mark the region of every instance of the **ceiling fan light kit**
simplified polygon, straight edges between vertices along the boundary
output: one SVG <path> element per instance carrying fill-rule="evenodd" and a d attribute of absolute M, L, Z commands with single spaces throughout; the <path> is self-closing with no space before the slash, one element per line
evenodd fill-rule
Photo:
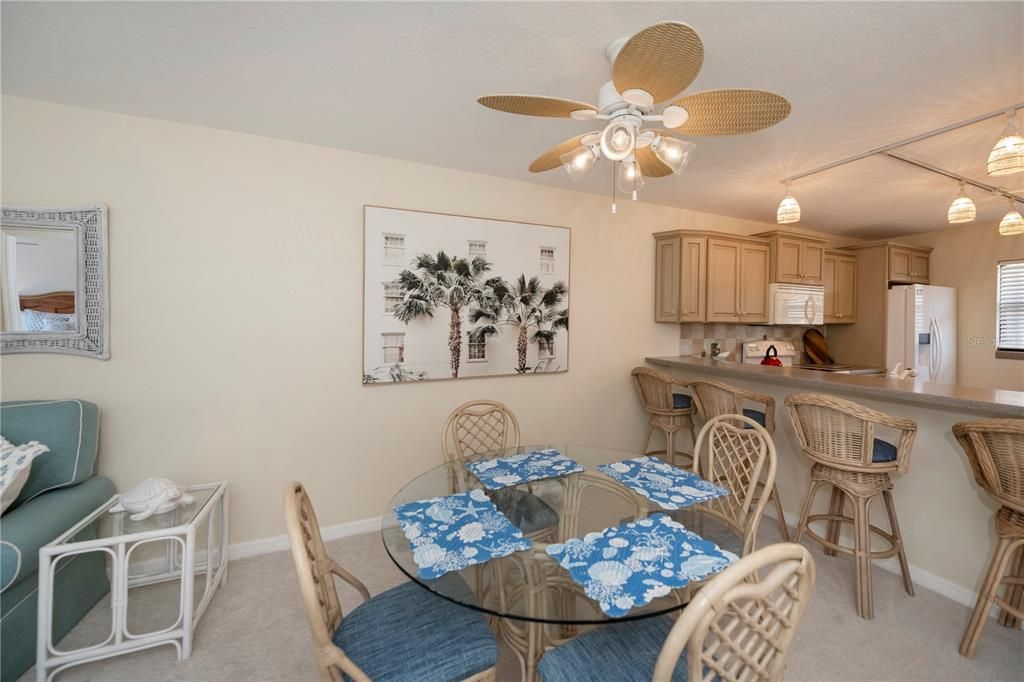
<path fill-rule="evenodd" d="M 566 118 L 583 121 L 607 121 L 603 130 L 566 140 L 538 157 L 530 164 L 530 172 L 544 172 L 562 164 L 573 181 L 584 175 L 602 156 L 613 163 L 612 190 L 612 213 L 616 213 L 615 188 L 631 194 L 634 201 L 646 178 L 680 174 L 690 161 L 695 144 L 673 135 L 711 136 L 747 133 L 766 128 L 785 119 L 790 114 L 790 103 L 777 94 L 758 90 L 715 90 L 679 97 L 696 78 L 704 62 L 704 46 L 697 32 L 686 23 L 670 21 L 652 25 L 628 37 L 612 41 L 604 51 L 611 64 L 612 78 L 598 89 L 598 105 L 550 97 L 509 94 L 489 95 L 477 99 L 482 106 L 514 114 Z M 665 129 L 643 129 L 644 123 L 661 123 Z"/>

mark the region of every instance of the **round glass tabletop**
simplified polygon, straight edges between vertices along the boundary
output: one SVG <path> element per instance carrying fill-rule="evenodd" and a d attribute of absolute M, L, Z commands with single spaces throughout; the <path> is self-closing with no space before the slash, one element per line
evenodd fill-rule
<path fill-rule="evenodd" d="M 384 513 L 381 534 L 387 553 L 400 570 L 419 585 L 450 601 L 503 618 L 554 624 L 593 624 L 642 618 L 671 612 L 685 606 L 677 591 L 671 592 L 616 617 L 607 616 L 546 550 L 547 546 L 596 532 L 655 513 L 665 513 L 688 530 L 734 554 L 741 554 L 741 539 L 728 526 L 696 505 L 669 512 L 597 470 L 598 466 L 642 456 L 621 450 L 577 445 L 531 445 L 490 453 L 477 459 L 486 460 L 551 449 L 578 463 L 585 471 L 554 478 L 548 478 L 490 491 L 460 462 L 439 465 L 410 480 L 393 498 Z M 439 577 L 424 578 L 395 511 L 398 506 L 474 490 L 472 500 L 490 501 L 532 542 L 533 547 L 447 572 Z"/>

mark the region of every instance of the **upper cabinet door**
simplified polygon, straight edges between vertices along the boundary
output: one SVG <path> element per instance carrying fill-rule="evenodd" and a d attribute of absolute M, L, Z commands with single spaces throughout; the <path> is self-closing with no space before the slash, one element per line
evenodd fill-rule
<path fill-rule="evenodd" d="M 707 240 L 703 237 L 693 237 L 683 236 L 681 242 L 681 288 L 679 294 L 679 312 L 678 321 L 683 322 L 697 322 L 704 321 L 705 317 L 706 286 L 707 280 L 706 247 Z"/>
<path fill-rule="evenodd" d="M 679 322 L 680 302 L 679 297 L 681 289 L 681 251 L 682 239 L 679 235 L 665 238 L 660 237 L 656 238 L 655 322 Z"/>
<path fill-rule="evenodd" d="M 911 252 L 910 259 L 910 274 L 915 283 L 929 284 L 929 272 L 930 258 L 928 253 L 916 252 Z"/>
<path fill-rule="evenodd" d="M 841 323 L 851 323 L 856 321 L 857 257 L 838 257 L 836 273 L 837 291 L 835 299 L 835 310 Z"/>
<path fill-rule="evenodd" d="M 834 255 L 828 254 L 823 257 L 824 310 L 824 323 L 833 323 L 839 321 L 836 301 L 837 297 L 837 267 L 838 257 Z"/>
<path fill-rule="evenodd" d="M 911 266 L 911 251 L 895 247 L 889 247 L 889 281 L 912 283 L 913 281 Z"/>
<path fill-rule="evenodd" d="M 823 268 L 824 248 L 822 245 L 811 242 L 805 242 L 801 244 L 800 259 L 800 270 L 801 280 L 803 284 L 818 285 L 823 284 Z"/>
<path fill-rule="evenodd" d="M 709 238 L 707 244 L 707 297 L 706 320 L 710 322 L 736 322 L 740 321 L 739 308 L 739 299 L 741 247 L 739 242 Z"/>
<path fill-rule="evenodd" d="M 779 282 L 800 284 L 804 282 L 801 270 L 801 255 L 803 244 L 800 240 L 779 237 L 775 242 L 776 255 L 775 260 L 775 281 Z"/>
<path fill-rule="evenodd" d="M 767 323 L 769 318 L 768 305 L 769 258 L 769 247 L 765 245 L 743 243 L 741 247 L 739 286 L 739 312 L 741 321 L 748 323 Z"/>

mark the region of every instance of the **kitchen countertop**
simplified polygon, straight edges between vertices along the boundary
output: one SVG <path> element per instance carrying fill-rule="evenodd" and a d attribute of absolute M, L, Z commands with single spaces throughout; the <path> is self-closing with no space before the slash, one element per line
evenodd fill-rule
<path fill-rule="evenodd" d="M 930 383 L 915 378 L 900 380 L 886 376 L 869 376 L 841 374 L 787 367 L 753 365 L 693 356 L 645 357 L 646 362 L 654 366 L 698 372 L 705 371 L 711 375 L 797 386 L 812 391 L 826 393 L 839 392 L 879 399 L 905 401 L 938 408 L 946 407 L 984 412 L 995 415 L 1024 418 L 1024 391 L 1019 391 Z"/>

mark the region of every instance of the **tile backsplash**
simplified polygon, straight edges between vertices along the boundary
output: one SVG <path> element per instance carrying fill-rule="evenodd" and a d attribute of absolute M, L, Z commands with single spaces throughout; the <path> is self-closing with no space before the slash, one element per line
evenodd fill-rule
<path fill-rule="evenodd" d="M 767 339 L 783 339 L 792 341 L 802 353 L 802 335 L 810 327 L 802 326 L 777 326 L 713 323 L 688 323 L 680 325 L 680 355 L 687 356 L 694 355 L 699 356 L 703 352 L 710 356 L 710 343 L 717 340 L 723 354 L 728 353 L 726 360 L 740 362 L 741 358 L 740 345 L 746 342 Z"/>

